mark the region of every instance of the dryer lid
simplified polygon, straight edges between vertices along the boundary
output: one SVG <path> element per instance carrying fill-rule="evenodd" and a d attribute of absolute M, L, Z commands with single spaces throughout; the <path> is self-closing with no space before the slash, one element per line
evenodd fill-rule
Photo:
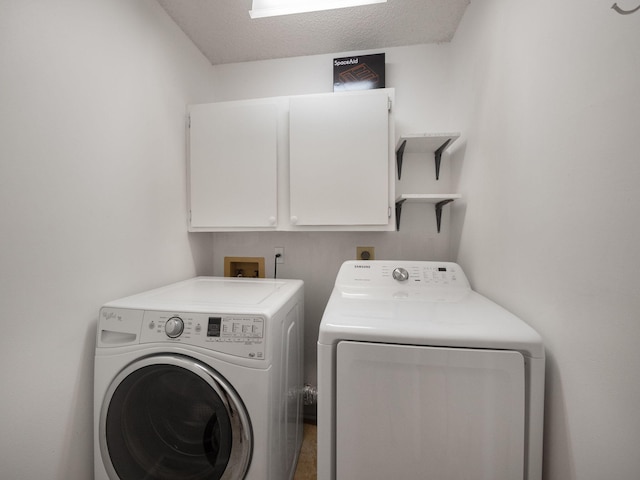
<path fill-rule="evenodd" d="M 343 340 L 467 348 L 515 350 L 531 357 L 544 358 L 544 352 L 541 337 L 526 323 L 500 306 L 472 290 L 461 268 L 454 263 L 417 261 L 409 262 L 385 261 L 357 262 L 350 261 L 343 264 L 321 321 L 319 332 L 319 343 L 329 345 L 336 344 Z M 393 273 L 398 266 L 408 271 L 408 278 L 400 280 L 394 278 Z"/>

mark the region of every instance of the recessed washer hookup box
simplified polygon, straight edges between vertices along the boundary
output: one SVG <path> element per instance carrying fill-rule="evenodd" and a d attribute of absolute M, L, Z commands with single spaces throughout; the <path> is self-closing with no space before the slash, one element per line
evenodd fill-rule
<path fill-rule="evenodd" d="M 385 88 L 385 53 L 338 58 L 333 60 L 334 84 L 334 92 L 340 91 L 373 89 L 380 88 Z"/>

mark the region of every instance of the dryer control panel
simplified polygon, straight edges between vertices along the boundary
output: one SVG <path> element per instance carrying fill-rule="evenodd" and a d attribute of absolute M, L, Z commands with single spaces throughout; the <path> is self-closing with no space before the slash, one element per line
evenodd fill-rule
<path fill-rule="evenodd" d="M 256 315 L 222 314 L 213 314 L 174 312 L 144 311 L 140 339 L 140 343 L 172 342 L 188 344 L 237 356 L 254 359 L 265 359 L 265 318 Z"/>
<path fill-rule="evenodd" d="M 353 301 L 364 300 L 385 301 L 392 298 L 399 301 L 458 302 L 471 292 L 470 284 L 460 266 L 451 262 L 407 261 L 385 261 L 348 261 L 343 264 L 336 279 L 334 293 L 340 295 L 347 300 Z"/>
<path fill-rule="evenodd" d="M 340 287 L 392 288 L 400 286 L 422 288 L 455 288 L 470 289 L 469 283 L 460 266 L 451 262 L 405 261 L 388 261 L 349 261 L 344 263 L 339 272 L 335 284 Z"/>

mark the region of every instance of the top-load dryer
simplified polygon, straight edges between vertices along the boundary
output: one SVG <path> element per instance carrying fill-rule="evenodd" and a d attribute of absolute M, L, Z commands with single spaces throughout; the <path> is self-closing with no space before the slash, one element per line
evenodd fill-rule
<path fill-rule="evenodd" d="M 454 263 L 410 261 L 349 261 L 342 265 L 320 325 L 318 347 L 318 480 L 360 480 L 378 478 L 470 480 L 537 480 L 541 479 L 544 379 L 544 350 L 540 336 L 529 326 L 504 309 L 472 290 L 460 266 Z"/>
<path fill-rule="evenodd" d="M 293 478 L 302 438 L 303 281 L 297 280 L 250 279 L 199 277 L 108 303 L 100 309 L 95 357 L 94 402 L 95 480 L 281 480 Z"/>

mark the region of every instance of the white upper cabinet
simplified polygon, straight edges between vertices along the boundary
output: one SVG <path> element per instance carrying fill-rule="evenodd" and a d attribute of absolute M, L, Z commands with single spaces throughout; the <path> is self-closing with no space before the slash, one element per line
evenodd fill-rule
<path fill-rule="evenodd" d="M 214 104 L 192 105 L 189 110 L 190 116 L 190 163 L 189 167 L 190 195 L 190 229 L 235 228 L 261 228 L 274 229 L 277 224 L 277 105 L 273 102 L 226 102 Z"/>
<path fill-rule="evenodd" d="M 290 220 L 292 225 L 325 226 L 388 225 L 389 221 L 389 94 L 383 90 L 372 90 L 364 93 L 339 94 L 293 97 L 290 101 Z"/>
<path fill-rule="evenodd" d="M 189 106 L 189 185 L 190 231 L 243 231 L 276 230 L 293 231 L 336 230 L 395 230 L 395 166 L 393 146 L 394 134 L 390 111 L 393 89 L 378 89 L 365 91 L 282 97 Z"/>

